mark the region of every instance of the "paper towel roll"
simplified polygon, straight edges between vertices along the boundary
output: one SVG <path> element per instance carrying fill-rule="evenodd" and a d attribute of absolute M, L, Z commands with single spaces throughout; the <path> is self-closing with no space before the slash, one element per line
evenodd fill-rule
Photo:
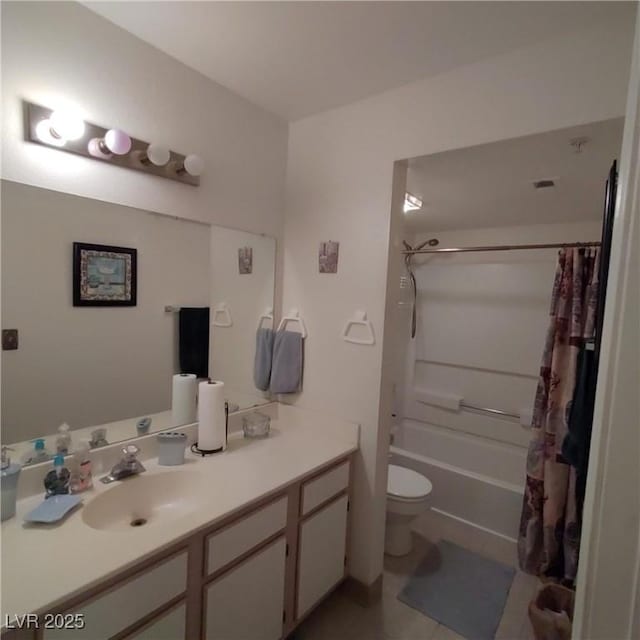
<path fill-rule="evenodd" d="M 197 413 L 196 404 L 197 379 L 195 374 L 178 374 L 173 376 L 172 389 L 172 422 L 174 426 L 189 424 L 196 422 Z"/>
<path fill-rule="evenodd" d="M 200 383 L 198 389 L 199 400 L 198 405 L 198 448 L 202 451 L 216 451 L 226 449 L 227 442 L 225 402 L 224 393 L 224 382 L 209 380 Z"/>

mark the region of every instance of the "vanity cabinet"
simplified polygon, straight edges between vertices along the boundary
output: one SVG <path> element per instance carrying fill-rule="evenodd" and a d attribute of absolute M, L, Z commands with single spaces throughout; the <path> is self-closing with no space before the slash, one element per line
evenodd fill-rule
<path fill-rule="evenodd" d="M 280 493 L 249 505 L 222 521 L 194 532 L 186 539 L 43 614 L 80 614 L 85 621 L 85 629 L 40 629 L 23 633 L 7 631 L 1 640 L 61 640 L 278 640 L 289 635 L 306 615 L 347 575 L 347 539 L 351 461 L 348 456 L 282 488 Z"/>
<path fill-rule="evenodd" d="M 300 525 L 298 570 L 297 617 L 300 618 L 310 611 L 316 603 L 345 577 L 346 565 L 346 541 L 348 497 L 344 495 L 312 515 Z"/>
<path fill-rule="evenodd" d="M 204 637 L 208 640 L 277 640 L 283 636 L 285 581 L 286 543 L 283 535 L 276 540 L 209 584 L 205 588 L 205 598 Z"/>
<path fill-rule="evenodd" d="M 173 640 L 186 638 L 186 603 L 183 601 L 167 612 L 153 619 L 146 625 L 131 635 L 126 636 L 126 640 Z"/>
<path fill-rule="evenodd" d="M 118 635 L 139 621 L 160 611 L 169 603 L 178 598 L 184 597 L 187 585 L 187 553 L 186 549 L 157 564 L 124 578 L 78 606 L 73 606 L 64 610 L 64 614 L 79 615 L 84 623 L 83 629 L 42 629 L 43 640 L 76 640 L 81 637 L 93 640 L 107 640 Z"/>

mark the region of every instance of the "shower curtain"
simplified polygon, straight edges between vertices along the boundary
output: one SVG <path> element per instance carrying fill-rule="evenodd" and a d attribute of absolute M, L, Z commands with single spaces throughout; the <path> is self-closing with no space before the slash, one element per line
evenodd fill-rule
<path fill-rule="evenodd" d="M 599 249 L 568 248 L 560 250 L 553 288 L 549 324 L 535 399 L 531 438 L 527 460 L 527 473 L 518 544 L 520 567 L 527 572 L 556 578 L 572 584 L 576 577 L 580 534 L 576 506 L 575 486 L 576 482 L 575 469 L 568 464 L 562 454 L 562 444 L 568 430 L 568 422 L 575 385 L 578 355 L 586 340 L 593 338 L 598 291 Z"/>

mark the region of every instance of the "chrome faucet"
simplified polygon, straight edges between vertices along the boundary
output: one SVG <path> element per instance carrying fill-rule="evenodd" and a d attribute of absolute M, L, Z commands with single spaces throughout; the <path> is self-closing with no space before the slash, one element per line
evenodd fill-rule
<path fill-rule="evenodd" d="M 129 477 L 130 476 L 139 474 L 145 471 L 145 468 L 137 458 L 137 454 L 141 451 L 135 444 L 129 444 L 122 449 L 124 456 L 112 469 L 108 475 L 100 478 L 101 482 L 106 484 Z"/>

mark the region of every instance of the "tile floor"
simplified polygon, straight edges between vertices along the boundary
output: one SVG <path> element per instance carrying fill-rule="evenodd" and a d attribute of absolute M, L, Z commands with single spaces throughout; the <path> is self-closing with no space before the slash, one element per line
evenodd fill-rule
<path fill-rule="evenodd" d="M 304 621 L 292 637 L 296 640 L 463 640 L 458 634 L 399 601 L 396 596 L 420 561 L 428 551 L 431 543 L 419 535 L 414 534 L 415 545 L 411 554 L 402 558 L 385 557 L 383 596 L 375 606 L 364 608 L 353 602 L 340 588 L 314 611 L 308 619 Z M 495 640 L 534 640 L 527 616 L 527 606 L 538 586 L 538 579 L 518 571 L 512 584 L 500 625 L 495 636 Z"/>

